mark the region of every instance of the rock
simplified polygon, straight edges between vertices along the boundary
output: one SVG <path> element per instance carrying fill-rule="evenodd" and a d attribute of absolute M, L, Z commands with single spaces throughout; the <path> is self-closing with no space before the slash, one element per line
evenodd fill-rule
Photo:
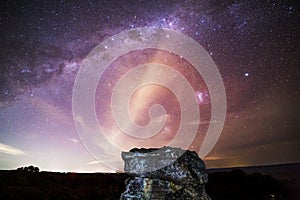
<path fill-rule="evenodd" d="M 133 149 L 128 152 L 122 152 L 122 157 L 125 162 L 125 172 L 131 176 L 127 182 L 126 190 L 121 196 L 120 200 L 149 200 L 147 199 L 156 200 L 210 200 L 210 198 L 205 191 L 205 184 L 207 181 L 207 175 L 205 172 L 205 163 L 200 159 L 196 153 L 188 150 L 183 150 L 179 148 L 164 147 L 159 149 Z"/>

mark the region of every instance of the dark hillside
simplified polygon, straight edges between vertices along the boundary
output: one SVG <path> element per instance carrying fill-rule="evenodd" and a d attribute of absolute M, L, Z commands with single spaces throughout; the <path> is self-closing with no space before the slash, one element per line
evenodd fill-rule
<path fill-rule="evenodd" d="M 49 172 L 27 171 L 14 170 L 8 171 L 3 171 L 0 171 L 0 199 L 53 199 L 84 199 L 91 200 L 95 199 L 100 200 L 118 200 L 125 187 L 125 182 L 129 175 L 122 173 L 63 173 Z M 281 165 L 254 167 L 219 169 L 208 169 L 208 177 L 209 181 L 206 186 L 206 191 L 213 200 L 266 200 L 295 200 L 299 199 L 299 179 L 299 164 L 291 164 L 289 165 Z"/>

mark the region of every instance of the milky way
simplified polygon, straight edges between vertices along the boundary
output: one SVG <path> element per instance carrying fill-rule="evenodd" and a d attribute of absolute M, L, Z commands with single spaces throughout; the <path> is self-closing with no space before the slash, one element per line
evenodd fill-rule
<path fill-rule="evenodd" d="M 299 137 L 300 123 L 298 114 L 300 98 L 299 41 L 299 1 L 273 1 L 222 1 L 133 1 L 129 3 L 124 1 L 75 1 L 35 2 L 31 1 L 1 2 L 0 23 L 0 148 L 0 168 L 9 169 L 28 164 L 34 164 L 45 170 L 72 171 L 104 171 L 111 170 L 97 162 L 85 149 L 74 127 L 72 112 L 72 91 L 76 75 L 84 59 L 93 48 L 106 39 L 120 32 L 134 28 L 143 27 L 166 28 L 186 34 L 204 47 L 217 65 L 224 82 L 227 96 L 227 114 L 224 128 L 221 137 L 212 152 L 204 159 L 209 167 L 253 165 L 299 162 Z M 198 151 L 210 118 L 210 101 L 209 92 L 201 77 L 196 76 L 191 65 L 179 56 L 160 51 L 147 50 L 133 53 L 141 59 L 132 58 L 130 54 L 116 61 L 107 71 L 99 84 L 96 109 L 99 118 L 112 133 L 114 126 L 110 115 L 109 101 L 112 87 L 116 84 L 116 80 L 129 68 L 133 59 L 136 64 L 148 61 L 152 58 L 173 66 L 190 81 L 194 88 L 202 115 L 200 130 L 190 149 Z M 177 101 L 168 91 L 158 92 L 164 96 L 157 95 L 152 99 L 141 91 L 132 100 L 140 98 L 149 100 L 143 107 L 148 107 L 154 102 L 162 104 L 169 112 L 168 124 L 162 131 L 172 132 L 178 128 Z M 138 114 L 135 120 L 142 125 L 148 124 L 147 109 L 142 109 L 142 114 Z M 120 145 L 124 142 L 121 137 L 112 139 Z M 153 87 L 144 90 L 160 91 L 165 89 Z M 153 142 L 142 144 L 148 146 L 156 142 Z M 165 62 L 164 57 L 173 62 Z M 159 145 L 162 139 L 156 138 Z"/>

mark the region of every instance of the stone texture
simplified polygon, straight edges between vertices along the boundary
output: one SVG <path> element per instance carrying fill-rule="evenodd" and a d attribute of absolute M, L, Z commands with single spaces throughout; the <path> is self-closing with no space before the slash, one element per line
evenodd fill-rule
<path fill-rule="evenodd" d="M 129 152 L 123 152 L 122 157 L 125 163 L 125 172 L 132 176 L 127 181 L 126 191 L 121 196 L 120 200 L 149 200 L 147 199 L 156 200 L 211 200 L 205 191 L 205 184 L 207 181 L 207 175 L 205 172 L 205 165 L 195 152 L 183 150 L 179 148 L 164 147 L 160 149 L 133 149 Z"/>

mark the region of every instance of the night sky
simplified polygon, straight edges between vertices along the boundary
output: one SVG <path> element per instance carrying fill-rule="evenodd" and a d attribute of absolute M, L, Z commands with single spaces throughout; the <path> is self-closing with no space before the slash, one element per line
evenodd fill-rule
<path fill-rule="evenodd" d="M 83 172 L 106 171 L 115 171 L 100 160 L 95 159 L 87 146 L 81 140 L 74 124 L 72 108 L 72 92 L 77 73 L 86 57 L 98 44 L 120 32 L 136 28 L 150 27 L 170 29 L 187 35 L 203 46 L 217 66 L 225 85 L 227 101 L 227 110 L 225 124 L 221 135 L 213 150 L 204 159 L 208 168 L 261 165 L 300 162 L 300 105 L 299 31 L 300 27 L 299 12 L 299 1 L 244 1 L 124 1 L 62 1 L 9 1 L 0 3 L 0 157 L 0 169 L 12 169 L 31 164 L 37 166 L 42 170 Z M 135 147 L 156 147 L 166 145 L 178 128 L 180 117 L 179 103 L 171 92 L 158 86 L 147 86 L 134 94 L 130 102 L 132 118 L 138 125 L 145 126 L 149 121 L 148 110 L 151 105 L 158 103 L 164 106 L 168 115 L 167 122 L 160 134 L 146 141 L 127 142 L 130 138 L 116 132 L 110 105 L 113 88 L 124 73 L 138 65 L 149 62 L 156 62 L 171 66 L 182 74 L 191 83 L 196 95 L 201 115 L 198 133 L 189 148 L 198 152 L 210 120 L 211 103 L 208 89 L 200 75 L 196 73 L 192 65 L 179 55 L 154 49 L 143 49 L 123 55 L 113 63 L 103 75 L 97 88 L 95 109 L 98 119 L 108 133 L 106 136 L 112 144 L 125 151 Z M 148 79 L 152 72 L 147 72 L 141 78 Z"/>

